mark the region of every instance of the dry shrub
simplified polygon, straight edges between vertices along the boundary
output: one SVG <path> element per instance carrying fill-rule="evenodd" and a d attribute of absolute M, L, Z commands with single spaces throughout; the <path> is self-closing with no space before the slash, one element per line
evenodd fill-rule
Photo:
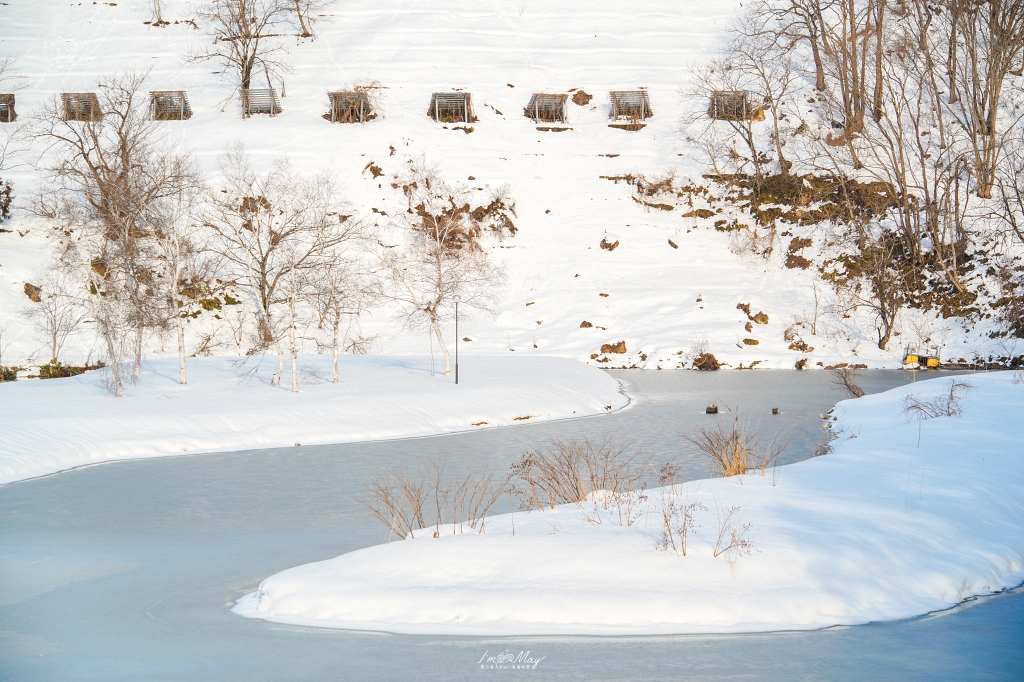
<path fill-rule="evenodd" d="M 521 507 L 527 509 L 553 508 L 561 504 L 585 502 L 594 491 L 608 491 L 614 494 L 630 493 L 638 490 L 637 485 L 648 471 L 651 463 L 638 452 L 629 452 L 631 443 L 621 443 L 613 437 L 606 437 L 598 441 L 588 439 L 552 439 L 544 449 L 531 447 L 511 466 L 511 478 L 517 479 L 511 490 L 521 498 Z"/>
<path fill-rule="evenodd" d="M 508 479 L 496 479 L 494 469 L 486 466 L 446 475 L 447 459 L 436 458 L 431 460 L 414 475 L 384 468 L 368 484 L 365 497 L 356 500 L 369 510 L 372 516 L 389 528 L 388 542 L 392 535 L 405 539 L 412 539 L 414 531 L 434 525 L 434 538 L 440 537 L 440 526 L 451 524 L 453 534 L 464 532 L 466 527 L 483 533 L 486 514 L 506 491 Z"/>
<path fill-rule="evenodd" d="M 920 421 L 943 416 L 952 417 L 962 417 L 962 408 L 960 401 L 965 393 L 969 392 L 974 387 L 965 381 L 957 379 L 950 379 L 947 392 L 941 394 L 929 401 L 923 400 L 916 394 L 907 395 L 903 401 L 904 406 L 903 413 L 908 419 L 915 418 Z"/>
<path fill-rule="evenodd" d="M 693 368 L 698 370 L 707 371 L 712 371 L 720 369 L 720 363 L 713 354 L 709 352 L 704 352 L 693 359 Z"/>
<path fill-rule="evenodd" d="M 832 376 L 832 384 L 841 390 L 844 390 L 851 398 L 859 398 L 865 395 L 864 391 L 857 382 L 862 374 L 854 368 L 849 366 L 837 366 L 830 369 Z"/>
<path fill-rule="evenodd" d="M 721 426 L 711 429 L 699 426 L 694 434 L 683 434 L 684 439 L 711 461 L 716 472 L 725 477 L 742 475 L 750 471 L 759 470 L 763 476 L 767 469 L 773 465 L 779 456 L 788 446 L 788 442 L 781 442 L 774 438 L 763 445 L 756 434 L 748 434 L 739 424 L 738 416 L 734 416 L 734 420 L 731 427 Z"/>
<path fill-rule="evenodd" d="M 688 498 L 679 499 L 680 487 L 683 481 L 681 473 L 670 461 L 661 467 L 658 478 L 661 496 L 659 505 L 662 523 L 661 535 L 656 541 L 656 548 L 662 550 L 672 549 L 676 554 L 687 555 L 687 541 L 690 533 L 701 526 L 694 521 L 694 512 L 701 511 L 707 512 L 708 508 L 700 502 L 690 502 Z"/>
<path fill-rule="evenodd" d="M 833 448 L 831 442 L 832 438 L 827 435 L 817 446 L 812 456 L 813 457 L 824 456 L 833 453 Z"/>
<path fill-rule="evenodd" d="M 727 553 L 731 561 L 741 555 L 750 555 L 757 551 L 748 535 L 753 530 L 752 523 L 742 524 L 741 507 L 732 506 L 727 509 L 718 508 L 716 500 L 717 527 L 716 542 L 713 552 L 715 558 Z"/>

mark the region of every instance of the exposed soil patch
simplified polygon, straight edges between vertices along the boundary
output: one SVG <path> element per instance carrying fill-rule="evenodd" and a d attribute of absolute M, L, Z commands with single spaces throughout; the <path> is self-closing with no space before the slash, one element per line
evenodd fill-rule
<path fill-rule="evenodd" d="M 626 342 L 623 340 L 613 344 L 603 344 L 601 348 L 601 353 L 606 354 L 622 354 L 627 353 Z"/>
<path fill-rule="evenodd" d="M 579 106 L 584 106 L 590 103 L 593 97 L 593 96 L 580 89 L 574 93 L 571 99 L 573 103 Z"/>

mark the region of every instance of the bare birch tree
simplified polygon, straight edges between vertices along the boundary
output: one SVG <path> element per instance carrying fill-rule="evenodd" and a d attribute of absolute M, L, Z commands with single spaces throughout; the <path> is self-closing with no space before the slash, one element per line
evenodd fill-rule
<path fill-rule="evenodd" d="M 343 322 L 347 321 L 346 330 L 351 326 L 351 321 L 366 310 L 371 296 L 370 279 L 359 269 L 358 255 L 336 251 L 325 255 L 316 268 L 309 272 L 309 301 L 317 316 L 319 327 L 329 330 L 333 360 L 332 365 L 333 370 L 332 383 L 339 383 L 338 359 L 344 342 L 342 335 Z"/>
<path fill-rule="evenodd" d="M 66 260 L 57 257 L 48 264 L 39 278 L 38 302 L 34 302 L 22 311 L 24 317 L 45 339 L 49 345 L 51 365 L 59 362 L 60 352 L 69 335 L 77 330 L 85 315 L 84 293 L 85 289 L 82 275 L 76 271 L 77 265 L 73 257 Z"/>
<path fill-rule="evenodd" d="M 401 183 L 409 204 L 409 210 L 394 226 L 402 243 L 392 246 L 380 245 L 377 252 L 382 274 L 377 291 L 380 298 L 396 305 L 410 328 L 426 327 L 436 338 L 445 358 L 445 376 L 451 373 L 450 357 L 441 326 L 453 314 L 452 297 L 458 293 L 465 308 L 490 311 L 505 277 L 504 269 L 491 263 L 481 243 L 484 230 L 472 214 L 465 191 L 446 184 L 435 170 L 415 165 Z"/>
<path fill-rule="evenodd" d="M 307 271 L 316 270 L 334 249 L 361 236 L 362 225 L 337 212 L 337 188 L 325 173 L 310 179 L 297 176 L 285 160 L 277 162 L 265 173 L 256 172 L 242 145 L 236 144 L 220 159 L 224 188 L 212 195 L 205 223 L 215 235 L 211 246 L 223 259 L 228 275 L 242 291 L 247 292 L 256 311 L 258 349 L 276 348 L 280 364 L 271 382 L 278 386 L 284 373 L 284 351 L 281 345 L 284 329 L 293 327 L 295 318 L 291 307 L 287 327 L 277 311 L 280 305 L 294 306 L 299 297 L 298 291 Z M 293 343 L 293 359 L 298 351 Z"/>
<path fill-rule="evenodd" d="M 185 322 L 190 313 L 188 299 L 196 299 L 199 293 L 209 294 L 216 271 L 216 262 L 210 256 L 208 248 L 209 234 L 202 226 L 200 185 L 196 184 L 182 189 L 177 195 L 165 198 L 153 205 L 150 214 L 153 235 L 155 260 L 162 273 L 162 287 L 161 296 L 166 306 L 164 316 L 168 322 L 173 321 L 176 333 L 179 364 L 179 384 L 187 384 L 187 354 L 185 344 Z M 190 292 L 193 296 L 187 296 L 182 292 Z"/>
<path fill-rule="evenodd" d="M 141 372 L 142 351 L 146 330 L 156 324 L 158 307 L 150 249 L 152 233 L 148 218 L 153 204 L 196 182 L 195 170 L 189 159 L 164 144 L 156 123 L 150 119 L 145 94 L 146 73 L 128 71 L 103 80 L 100 90 L 100 115 L 84 121 L 67 119 L 60 99 L 51 100 L 36 118 L 29 135 L 44 148 L 38 164 L 49 180 L 36 198 L 34 209 L 40 215 L 61 220 L 72 230 L 78 230 L 85 239 L 79 251 L 86 260 L 90 306 L 110 355 L 114 394 L 120 396 L 122 383 L 119 362 L 124 359 L 128 333 L 134 333 L 135 373 Z"/>
<path fill-rule="evenodd" d="M 284 0 L 212 0 L 206 3 L 197 15 L 200 19 L 208 24 L 208 31 L 212 37 L 212 44 L 188 54 L 186 60 L 192 62 L 215 61 L 237 77 L 240 88 L 244 91 L 250 90 L 253 79 L 262 70 L 267 79 L 268 87 L 272 87 L 272 78 L 288 69 L 281 59 L 284 53 L 284 47 L 277 38 L 281 37 L 278 26 L 286 17 L 290 4 Z"/>

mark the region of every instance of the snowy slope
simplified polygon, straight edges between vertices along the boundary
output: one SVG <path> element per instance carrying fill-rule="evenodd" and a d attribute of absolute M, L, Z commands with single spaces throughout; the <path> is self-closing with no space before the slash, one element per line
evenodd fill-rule
<path fill-rule="evenodd" d="M 268 578 L 234 607 L 237 614 L 291 624 L 410 633 L 496 635 L 584 634 L 607 635 L 743 632 L 813 628 L 904 618 L 950 607 L 967 598 L 1014 586 L 1024 580 L 1024 496 L 1024 459 L 1014 421 L 1024 407 L 1024 385 L 1013 385 L 1010 372 L 969 377 L 974 389 L 962 403 L 964 416 L 909 422 L 902 413 L 904 396 L 914 392 L 926 401 L 948 389 L 948 380 L 934 380 L 839 404 L 835 411 L 838 434 L 834 453 L 780 468 L 779 473 L 697 481 L 675 491 L 679 502 L 702 502 L 686 556 L 654 548 L 661 529 L 659 490 L 647 490 L 652 511 L 631 527 L 620 524 L 616 509 L 588 503 L 487 518 L 485 533 L 453 534 L 450 525 L 434 540 L 429 529 L 412 540 L 393 542 L 288 570 Z M 718 513 L 736 505 L 756 551 L 746 556 L 730 552 L 714 558 Z"/>
<path fill-rule="evenodd" d="M 127 388 L 123 399 L 114 398 L 105 391 L 102 372 L 89 372 L 74 378 L 0 384 L 0 434 L 0 484 L 107 461 L 172 455 L 423 436 L 515 424 L 528 419 L 538 421 L 606 413 L 629 404 L 615 380 L 599 370 L 563 358 L 479 357 L 460 363 L 460 385 L 454 385 L 454 377 L 432 372 L 430 358 L 344 356 L 340 361 L 341 384 L 331 384 L 330 358 L 312 356 L 300 358 L 300 393 L 269 385 L 277 361 L 265 360 L 252 378 L 244 374 L 257 366 L 254 358 L 240 368 L 227 358 L 199 358 L 191 361 L 188 386 L 179 385 L 177 361 L 150 361 L 135 386 Z"/>
<path fill-rule="evenodd" d="M 147 25 L 149 2 L 102 3 L 13 0 L 0 6 L 0 54 L 15 57 L 27 87 L 17 95 L 23 118 L 57 92 L 94 89 L 98 78 L 124 68 L 150 69 L 154 89 L 186 88 L 195 113 L 191 121 L 164 126 L 174 143 L 195 151 L 207 171 L 214 173 L 216 157 L 230 140 L 241 140 L 265 161 L 284 154 L 303 170 L 330 169 L 343 184 L 346 196 L 360 212 L 404 210 L 403 198 L 386 183 L 411 157 L 438 164 L 444 176 L 487 192 L 507 184 L 517 205 L 519 235 L 493 248 L 494 258 L 508 265 L 510 276 L 496 319 L 479 318 L 467 324 L 473 351 L 555 354 L 588 361 L 603 344 L 626 340 L 627 354 L 613 356 L 609 366 L 677 367 L 694 344 L 706 338 L 711 351 L 732 365 L 791 368 L 801 355 L 788 349 L 782 333 L 798 314 L 810 316 L 814 306 L 808 273 L 731 253 L 729 236 L 710 230 L 706 221 L 643 207 L 632 200 L 629 187 L 599 177 L 632 173 L 700 177 L 698 152 L 686 144 L 677 128 L 685 108 L 703 105 L 683 99 L 688 67 L 714 53 L 725 39 L 724 30 L 741 6 L 737 0 L 718 0 L 688 5 L 662 0 L 627 6 L 602 0 L 543 3 L 536 0 L 334 3 L 319 21 L 316 40 L 287 39 L 293 72 L 286 77 L 283 114 L 242 121 L 233 87 L 214 64 L 186 65 L 181 56 L 210 39 L 185 22 L 157 29 Z M 21 288 L 44 258 L 41 235 L 49 232 L 47 222 L 20 217 L 5 227 L 31 233 L 0 233 L 0 324 L 10 324 L 15 357 L 46 361 L 46 350 L 14 315 L 27 302 Z M 821 326 L 810 364 L 846 361 L 893 367 L 901 358 L 898 341 L 887 353 L 874 349 L 869 319 L 854 319 Z M 332 125 L 322 119 L 328 88 L 379 82 L 384 117 L 362 125 Z M 571 132 L 539 132 L 521 112 L 532 92 L 561 92 L 580 87 L 595 97 L 589 106 L 569 105 Z M 607 128 L 608 90 L 648 87 L 655 115 L 641 132 Z M 425 115 L 431 91 L 471 90 L 479 119 L 471 135 L 436 124 Z M 364 334 L 379 334 L 378 353 L 425 353 L 430 349 L 425 335 L 403 332 L 385 309 L 363 322 Z M 922 329 L 950 347 L 945 354 L 956 357 L 988 352 L 982 327 L 966 336 L 954 322 L 925 320 Z M 30 195 L 39 178 L 26 166 L 10 174 L 23 201 Z M 738 302 L 769 314 L 770 323 L 748 332 Z M 194 3 L 170 0 L 164 16 L 173 22 L 192 17 Z M 69 347 L 69 357 L 86 356 L 93 342 L 89 331 Z M 371 160 L 387 173 L 376 181 L 364 169 Z M 598 248 L 603 238 L 621 243 L 614 253 Z M 740 343 L 751 336 L 760 342 L 756 347 Z M 239 352 L 226 344 L 215 353 Z"/>

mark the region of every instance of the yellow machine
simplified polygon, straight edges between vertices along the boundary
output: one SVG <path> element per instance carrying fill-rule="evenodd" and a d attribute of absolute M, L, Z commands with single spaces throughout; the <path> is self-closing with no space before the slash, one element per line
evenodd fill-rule
<path fill-rule="evenodd" d="M 925 346 L 917 344 L 909 344 L 906 351 L 904 359 L 904 365 L 915 365 L 926 368 L 937 368 L 940 363 L 940 354 L 938 346 Z"/>

